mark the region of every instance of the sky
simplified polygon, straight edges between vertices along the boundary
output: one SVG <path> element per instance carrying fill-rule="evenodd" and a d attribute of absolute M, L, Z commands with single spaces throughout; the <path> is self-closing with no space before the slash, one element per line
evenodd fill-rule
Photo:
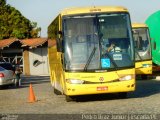
<path fill-rule="evenodd" d="M 40 26 L 42 30 L 41 33 L 41 37 L 47 37 L 47 28 L 49 25 L 53 20 L 59 13 L 61 11 L 66 8 L 74 7 L 87 6 L 98 6 L 102 5 L 111 6 L 123 6 L 127 8 L 129 10 L 131 18 L 131 22 L 137 22 L 144 23 L 149 16 L 160 9 L 160 0 L 6 0 L 9 5 L 13 7 L 14 7 L 21 12 L 23 16 L 24 16 L 28 19 L 33 22 L 37 22 L 39 28 Z"/>

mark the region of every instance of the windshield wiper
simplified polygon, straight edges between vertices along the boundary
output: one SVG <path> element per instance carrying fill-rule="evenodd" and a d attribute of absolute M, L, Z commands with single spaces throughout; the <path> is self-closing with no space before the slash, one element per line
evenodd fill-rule
<path fill-rule="evenodd" d="M 94 53 L 95 55 L 96 47 L 94 47 L 90 55 L 84 68 L 84 71 L 87 71 L 87 69 L 91 61 L 91 58 L 92 60 Z"/>

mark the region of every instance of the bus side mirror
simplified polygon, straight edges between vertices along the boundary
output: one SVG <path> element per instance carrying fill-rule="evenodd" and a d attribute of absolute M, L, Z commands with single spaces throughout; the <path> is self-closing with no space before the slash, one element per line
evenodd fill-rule
<path fill-rule="evenodd" d="M 57 50 L 58 52 L 62 52 L 62 47 L 63 47 L 62 43 L 63 45 L 62 38 L 62 31 L 58 31 L 58 36 L 59 36 L 56 41 L 57 43 Z"/>
<path fill-rule="evenodd" d="M 56 41 L 57 50 L 58 52 L 62 52 L 62 40 L 60 40 L 59 37 Z"/>

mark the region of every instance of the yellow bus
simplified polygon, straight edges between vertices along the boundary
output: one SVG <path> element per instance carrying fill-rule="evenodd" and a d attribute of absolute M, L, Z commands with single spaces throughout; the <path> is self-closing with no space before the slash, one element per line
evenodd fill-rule
<path fill-rule="evenodd" d="M 135 43 L 135 61 L 136 61 L 135 65 L 136 71 L 136 75 L 140 75 L 142 79 L 146 79 L 147 77 L 147 75 L 152 74 L 152 59 L 151 52 L 150 37 L 148 28 L 146 24 L 142 23 L 133 23 L 132 26 L 133 30 L 133 34 Z"/>
<path fill-rule="evenodd" d="M 93 7 L 83 7 L 66 9 L 61 12 L 51 23 L 48 27 L 48 38 L 51 39 L 54 45 L 48 49 L 50 72 L 51 83 L 54 89 L 54 92 L 58 94 L 64 94 L 66 97 L 66 101 L 70 101 L 78 95 L 100 94 L 109 93 L 118 93 L 119 97 L 127 97 L 127 92 L 135 90 L 135 67 L 134 44 L 130 16 L 128 11 L 126 8 L 118 6 L 114 7 L 110 6 L 95 6 Z M 112 51 L 106 51 L 112 42 L 116 45 L 114 46 Z M 120 49 L 116 50 L 117 45 Z"/>

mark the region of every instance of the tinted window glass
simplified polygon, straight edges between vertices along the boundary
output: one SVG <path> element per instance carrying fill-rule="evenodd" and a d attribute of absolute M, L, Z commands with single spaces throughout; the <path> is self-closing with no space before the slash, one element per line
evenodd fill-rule
<path fill-rule="evenodd" d="M 0 67 L 0 71 L 6 70 L 2 67 Z"/>
<path fill-rule="evenodd" d="M 0 66 L 7 70 L 13 70 L 14 72 L 14 67 L 9 63 L 1 63 Z"/>

